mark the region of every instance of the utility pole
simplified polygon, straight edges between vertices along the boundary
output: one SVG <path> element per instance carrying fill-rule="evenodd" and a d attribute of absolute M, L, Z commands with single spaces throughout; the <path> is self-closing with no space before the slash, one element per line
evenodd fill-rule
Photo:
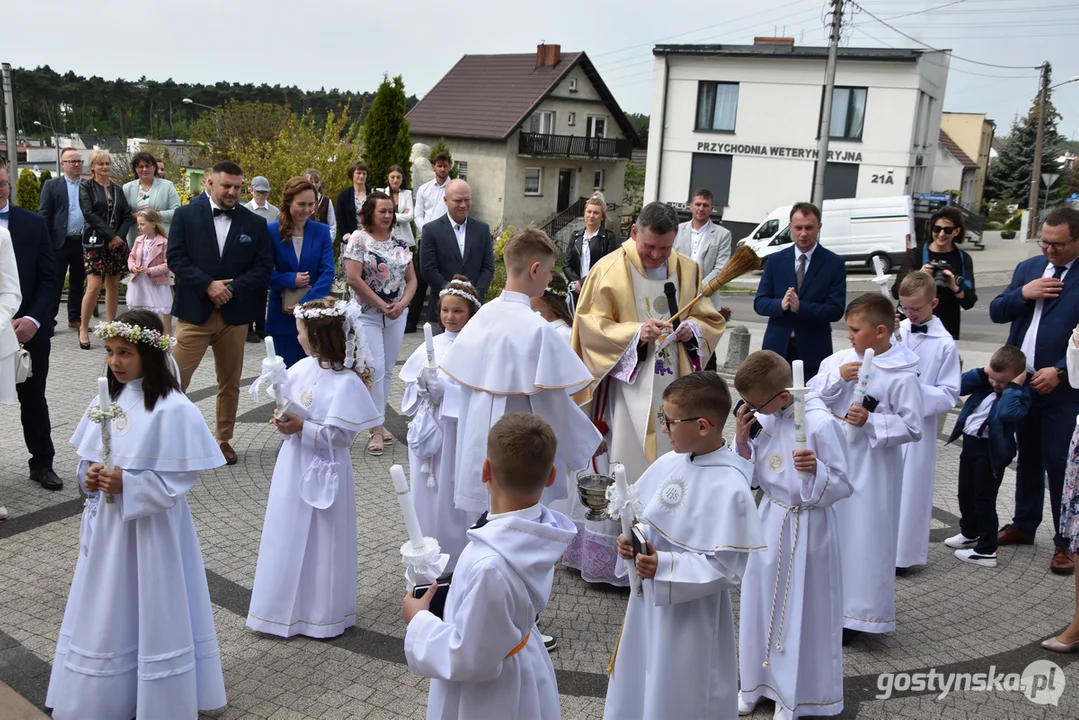
<path fill-rule="evenodd" d="M 11 185 L 9 202 L 12 206 L 16 204 L 16 182 L 18 173 L 17 160 L 17 131 L 15 125 L 15 119 L 11 65 L 4 62 L 0 68 L 2 75 L 2 88 L 5 112 L 5 119 L 7 130 L 7 166 Z"/>
<path fill-rule="evenodd" d="M 835 81 L 838 47 L 842 28 L 844 0 L 831 0 L 832 14 L 831 33 L 826 67 L 823 104 L 819 131 L 818 152 L 811 201 L 820 207 L 823 201 L 825 180 L 825 172 L 827 164 L 832 106 L 832 99 Z"/>
<path fill-rule="evenodd" d="M 1030 215 L 1028 234 L 1028 239 L 1034 239 L 1041 228 L 1038 218 L 1039 185 L 1041 181 L 1041 172 L 1044 147 L 1045 123 L 1046 119 L 1049 87 L 1050 65 L 1047 60 L 1041 67 L 1040 88 L 1037 103 L 1038 119 L 1034 159 L 1032 169 L 1031 187 L 1028 206 Z"/>

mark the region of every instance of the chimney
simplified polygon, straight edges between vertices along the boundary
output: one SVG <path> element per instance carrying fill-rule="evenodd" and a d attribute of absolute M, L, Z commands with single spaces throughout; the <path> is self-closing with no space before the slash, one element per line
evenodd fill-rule
<path fill-rule="evenodd" d="M 755 37 L 753 45 L 785 46 L 793 46 L 795 42 L 794 38 L 784 37 Z"/>
<path fill-rule="evenodd" d="M 537 48 L 536 68 L 547 67 L 555 67 L 560 61 L 560 45 L 555 45 L 539 44 Z"/>

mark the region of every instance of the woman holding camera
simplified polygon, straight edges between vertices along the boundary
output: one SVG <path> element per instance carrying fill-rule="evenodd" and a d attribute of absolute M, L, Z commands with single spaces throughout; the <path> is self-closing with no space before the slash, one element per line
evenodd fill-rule
<path fill-rule="evenodd" d="M 965 225 L 962 213 L 957 207 L 945 206 L 935 212 L 929 222 L 930 240 L 909 252 L 892 288 L 893 297 L 898 298 L 899 287 L 907 274 L 920 270 L 933 276 L 936 282 L 938 304 L 934 312 L 955 341 L 960 337 L 960 311 L 972 309 L 977 300 L 972 262 L 969 254 L 956 247 L 965 240 Z"/>

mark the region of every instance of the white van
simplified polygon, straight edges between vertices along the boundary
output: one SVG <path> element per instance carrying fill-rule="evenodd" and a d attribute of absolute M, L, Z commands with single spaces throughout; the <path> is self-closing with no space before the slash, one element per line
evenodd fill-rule
<path fill-rule="evenodd" d="M 902 263 L 906 251 L 915 248 L 916 242 L 912 197 L 907 196 L 824 200 L 822 211 L 821 244 L 844 258 L 848 266 L 863 266 L 873 271 L 872 257 L 881 256 L 886 274 Z M 773 210 L 754 231 L 738 244 L 748 244 L 762 259 L 789 246 L 792 242 L 789 226 L 789 217 L 792 206 L 783 206 Z"/>

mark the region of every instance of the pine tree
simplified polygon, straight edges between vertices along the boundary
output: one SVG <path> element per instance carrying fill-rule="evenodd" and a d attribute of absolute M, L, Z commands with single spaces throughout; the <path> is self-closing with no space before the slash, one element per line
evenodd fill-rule
<path fill-rule="evenodd" d="M 363 155 L 369 170 L 368 187 L 387 187 L 388 168 L 396 164 L 404 170 L 404 186 L 408 188 L 410 180 L 410 169 L 411 139 L 408 120 L 404 117 L 407 111 L 407 101 L 401 76 L 395 76 L 391 82 L 386 75 L 378 88 L 363 127 Z"/>
<path fill-rule="evenodd" d="M 1009 199 L 1026 208 L 1029 198 L 1031 179 L 1031 172 L 1034 160 L 1038 121 L 1037 97 L 1033 106 L 1027 115 L 1014 121 L 1010 133 L 1001 145 L 998 158 L 990 164 L 985 194 L 987 199 Z M 1061 116 L 1047 98 L 1041 173 L 1061 173 L 1057 161 L 1059 145 L 1066 139 L 1056 129 Z M 1060 186 L 1054 186 L 1055 192 L 1050 191 L 1050 198 L 1056 197 Z M 1040 184 L 1042 196 L 1044 199 L 1044 187 Z"/>
<path fill-rule="evenodd" d="M 441 137 L 431 149 L 429 160 L 433 166 L 435 157 L 441 153 L 445 153 L 450 156 L 452 162 L 449 177 L 452 179 L 457 179 L 459 175 L 459 170 L 456 161 L 452 161 L 452 154 L 444 139 Z"/>
<path fill-rule="evenodd" d="M 16 186 L 17 204 L 20 207 L 35 213 L 39 211 L 40 188 L 40 184 L 37 178 L 29 168 L 23 168 L 19 173 Z"/>
<path fill-rule="evenodd" d="M 46 181 L 53 178 L 51 172 L 47 170 L 43 170 L 40 174 L 39 179 L 39 184 L 43 187 Z"/>

